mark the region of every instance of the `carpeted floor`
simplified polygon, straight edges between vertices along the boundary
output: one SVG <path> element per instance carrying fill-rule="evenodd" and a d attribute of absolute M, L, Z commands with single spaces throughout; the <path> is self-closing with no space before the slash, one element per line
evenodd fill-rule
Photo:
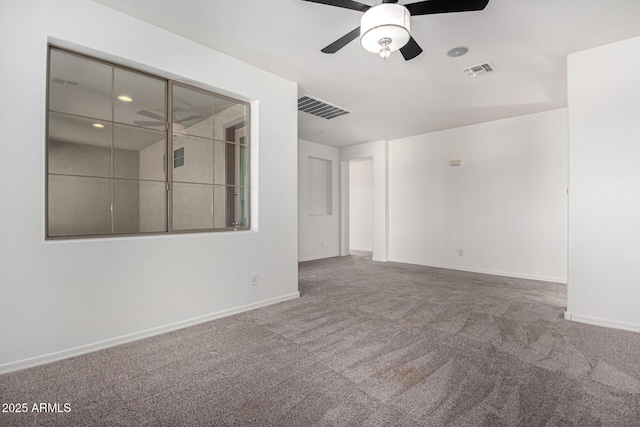
<path fill-rule="evenodd" d="M 0 403 L 38 402 L 70 403 L 71 413 L 0 414 L 0 425 L 108 425 L 379 426 L 640 426 L 640 334 L 585 325 L 563 320 L 567 293 L 565 285 L 392 263 L 375 263 L 362 254 L 299 264 L 301 298 L 114 348 L 0 377 Z"/>

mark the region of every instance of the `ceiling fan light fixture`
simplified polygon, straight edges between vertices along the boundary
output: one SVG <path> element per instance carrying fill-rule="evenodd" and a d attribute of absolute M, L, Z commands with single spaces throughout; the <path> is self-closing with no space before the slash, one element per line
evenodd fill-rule
<path fill-rule="evenodd" d="M 401 5 L 390 3 L 384 3 L 376 6 L 372 7 L 363 14 L 361 21 L 361 45 L 366 50 L 378 54 L 385 59 L 389 56 L 391 52 L 398 50 L 404 46 L 410 39 L 410 14 L 407 8 Z"/>
<path fill-rule="evenodd" d="M 390 56 L 391 52 L 389 48 L 389 45 L 391 41 L 392 40 L 388 38 L 384 38 L 379 41 L 381 48 L 379 52 L 379 55 L 385 60 Z"/>

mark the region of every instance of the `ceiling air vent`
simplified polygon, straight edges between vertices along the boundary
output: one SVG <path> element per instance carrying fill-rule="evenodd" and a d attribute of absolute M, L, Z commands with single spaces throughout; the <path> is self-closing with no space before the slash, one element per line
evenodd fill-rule
<path fill-rule="evenodd" d="M 298 110 L 307 113 L 327 119 L 331 119 L 343 115 L 350 113 L 349 111 L 333 105 L 321 100 L 307 95 L 305 95 L 298 99 Z"/>
<path fill-rule="evenodd" d="M 495 69 L 493 65 L 489 62 L 480 64 L 461 70 L 463 72 L 470 78 L 475 78 L 486 74 L 494 71 Z"/>
<path fill-rule="evenodd" d="M 53 78 L 53 82 L 57 84 L 65 85 L 70 86 L 78 86 L 78 83 L 74 81 L 65 80 L 58 78 Z"/>

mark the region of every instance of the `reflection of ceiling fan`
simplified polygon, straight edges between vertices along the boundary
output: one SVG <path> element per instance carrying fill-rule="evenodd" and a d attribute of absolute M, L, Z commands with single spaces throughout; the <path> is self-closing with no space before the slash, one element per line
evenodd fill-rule
<path fill-rule="evenodd" d="M 194 105 L 191 103 L 174 94 L 173 98 L 174 102 L 173 109 L 173 123 L 176 124 L 190 126 L 203 120 L 207 117 L 211 117 L 213 113 L 213 108 L 210 106 Z M 140 110 L 136 112 L 138 115 L 157 120 L 158 121 L 134 121 L 134 124 L 140 126 L 165 126 L 165 119 L 163 115 L 146 110 Z M 196 113 L 185 117 L 185 113 Z"/>
<path fill-rule="evenodd" d="M 333 54 L 361 35 L 361 44 L 366 50 L 377 53 L 386 60 L 392 51 L 400 50 L 405 60 L 413 59 L 423 51 L 410 34 L 410 16 L 445 13 L 483 10 L 490 0 L 426 0 L 399 6 L 398 0 L 382 0 L 382 4 L 371 6 L 351 0 L 302 0 L 364 12 L 360 26 L 321 50 L 324 53 Z"/>
<path fill-rule="evenodd" d="M 165 118 L 161 115 L 147 110 L 136 111 L 138 115 L 157 120 L 155 121 L 134 121 L 134 124 L 138 126 L 148 127 L 151 126 L 160 126 L 164 127 L 166 122 Z M 192 115 L 187 117 L 179 119 L 174 119 L 174 123 L 185 124 L 183 123 L 198 119 L 202 119 L 202 116 L 196 115 Z"/>

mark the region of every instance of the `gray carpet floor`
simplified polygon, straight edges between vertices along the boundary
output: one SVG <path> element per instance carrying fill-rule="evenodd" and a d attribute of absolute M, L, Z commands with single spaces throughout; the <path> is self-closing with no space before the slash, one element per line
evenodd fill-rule
<path fill-rule="evenodd" d="M 300 263 L 301 298 L 71 359 L 0 376 L 0 402 L 70 402 L 71 413 L 0 414 L 1 426 L 43 425 L 292 426 L 640 426 L 640 334 L 564 321 L 566 285 L 393 263 L 373 263 L 365 253 L 352 256 Z"/>

